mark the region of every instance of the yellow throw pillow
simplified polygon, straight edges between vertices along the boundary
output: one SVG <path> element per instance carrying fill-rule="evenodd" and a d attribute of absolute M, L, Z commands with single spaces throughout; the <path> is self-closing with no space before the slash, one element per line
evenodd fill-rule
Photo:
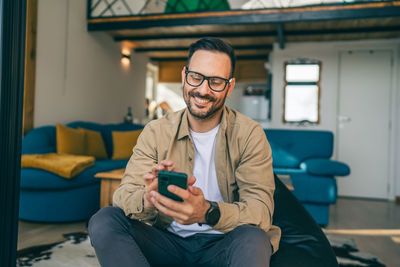
<path fill-rule="evenodd" d="M 57 153 L 60 154 L 64 154 L 85 155 L 85 136 L 84 132 L 60 124 L 56 124 L 56 131 Z"/>
<path fill-rule="evenodd" d="M 129 159 L 132 154 L 133 148 L 136 144 L 138 138 L 142 130 L 136 130 L 134 131 L 112 131 L 113 147 L 113 152 L 112 159 Z"/>
<path fill-rule="evenodd" d="M 108 157 L 103 139 L 101 133 L 97 131 L 86 129 L 79 127 L 77 129 L 85 133 L 85 155 L 92 156 L 93 156 L 97 159 L 107 159 Z"/>

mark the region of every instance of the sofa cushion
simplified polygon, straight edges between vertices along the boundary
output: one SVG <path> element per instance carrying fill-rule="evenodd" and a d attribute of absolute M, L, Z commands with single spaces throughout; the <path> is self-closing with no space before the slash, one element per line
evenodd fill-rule
<path fill-rule="evenodd" d="M 126 167 L 127 160 L 96 160 L 94 166 L 88 168 L 76 176 L 70 179 L 66 179 L 54 174 L 44 170 L 29 168 L 21 168 L 21 188 L 40 189 L 56 189 L 75 188 L 91 184 L 99 183 L 101 179 L 94 178 L 94 175 L 99 172 L 103 172 Z"/>
<path fill-rule="evenodd" d="M 106 125 L 101 124 L 92 122 L 79 121 L 75 121 L 75 122 L 68 123 L 67 126 L 78 129 L 79 128 L 81 128 L 95 131 L 100 132 L 103 139 L 107 154 L 108 159 L 109 158 L 108 147 L 109 145 L 107 141 L 107 135 L 109 130 L 107 129 Z"/>
<path fill-rule="evenodd" d="M 81 131 L 59 124 L 56 124 L 56 132 L 57 154 L 64 154 L 85 155 L 85 133 Z"/>
<path fill-rule="evenodd" d="M 345 164 L 340 162 L 327 159 L 310 159 L 301 163 L 300 166 L 303 169 L 308 173 L 312 175 L 323 176 L 346 176 L 350 174 L 350 170 L 349 166 Z"/>
<path fill-rule="evenodd" d="M 112 131 L 113 143 L 113 154 L 112 159 L 129 159 L 132 154 L 133 147 L 135 146 L 138 138 L 142 130 L 136 130 L 134 131 Z"/>
<path fill-rule="evenodd" d="M 85 129 L 78 126 L 78 130 L 83 131 L 85 134 L 85 155 L 92 156 L 93 156 L 97 159 L 107 159 L 108 156 L 106 150 L 102 136 L 100 132 L 98 131 Z"/>
<path fill-rule="evenodd" d="M 22 140 L 22 154 L 35 154 L 56 153 L 56 131 L 55 126 L 43 126 L 31 130 L 26 134 Z"/>
<path fill-rule="evenodd" d="M 125 168 L 128 162 L 128 160 L 97 160 L 95 164 L 103 171 L 107 171 L 112 170 Z"/>
<path fill-rule="evenodd" d="M 104 141 L 108 157 L 108 158 L 112 158 L 113 148 L 112 135 L 111 131 L 129 131 L 141 129 L 143 128 L 143 126 L 138 124 L 123 123 L 117 124 L 102 124 L 90 122 L 79 121 L 75 121 L 68 124 L 66 125 L 73 128 L 83 127 L 82 128 L 98 131 L 100 131 Z"/>
<path fill-rule="evenodd" d="M 314 176 L 307 174 L 292 174 L 291 178 L 294 189 L 293 194 L 298 198 L 300 202 L 305 203 L 315 203 L 324 204 L 322 203 L 330 204 L 336 202 L 337 190 L 336 182 L 334 178 L 327 176 Z"/>
<path fill-rule="evenodd" d="M 106 136 L 106 140 L 107 138 L 106 144 L 109 144 L 108 148 L 107 146 L 107 151 L 110 158 L 112 157 L 113 151 L 113 144 L 112 131 L 132 131 L 136 130 L 143 129 L 143 126 L 138 124 L 120 123 L 122 124 L 108 124 L 104 126 L 108 129 Z"/>
<path fill-rule="evenodd" d="M 273 167 L 286 168 L 298 168 L 298 167 L 300 163 L 299 159 L 297 158 L 292 154 L 287 151 L 283 148 L 279 146 L 272 142 L 270 144 L 272 152 L 273 162 Z"/>

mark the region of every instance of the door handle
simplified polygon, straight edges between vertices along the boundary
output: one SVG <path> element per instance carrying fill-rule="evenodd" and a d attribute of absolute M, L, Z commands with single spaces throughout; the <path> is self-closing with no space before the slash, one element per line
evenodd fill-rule
<path fill-rule="evenodd" d="M 341 123 L 347 123 L 351 122 L 351 118 L 349 116 L 339 115 L 338 118 L 338 122 Z"/>
<path fill-rule="evenodd" d="M 340 115 L 337 117 L 339 129 L 343 129 L 345 126 L 345 124 L 351 122 L 351 118 L 348 116 Z"/>

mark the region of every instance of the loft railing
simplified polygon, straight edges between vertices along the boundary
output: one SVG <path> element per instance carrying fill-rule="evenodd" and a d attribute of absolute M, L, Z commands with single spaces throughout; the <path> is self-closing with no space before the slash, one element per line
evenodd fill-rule
<path fill-rule="evenodd" d="M 88 19 L 95 18 L 121 17 L 132 16 L 137 16 L 153 14 L 189 13 L 194 12 L 220 11 L 237 10 L 253 10 L 260 9 L 283 8 L 300 7 L 320 5 L 331 5 L 379 2 L 387 2 L 391 0 L 359 0 L 355 1 L 349 0 L 88 0 Z"/>

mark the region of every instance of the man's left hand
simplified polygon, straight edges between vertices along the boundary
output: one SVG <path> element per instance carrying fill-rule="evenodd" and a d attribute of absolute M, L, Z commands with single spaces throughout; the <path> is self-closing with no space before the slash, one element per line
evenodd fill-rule
<path fill-rule="evenodd" d="M 210 205 L 205 199 L 202 191 L 200 188 L 190 185 L 187 190 L 181 188 L 173 185 L 169 185 L 167 189 L 171 192 L 183 199 L 183 202 L 175 201 L 158 193 L 159 192 L 153 191 L 151 193 L 151 200 L 153 204 L 158 210 L 167 215 L 173 217 L 175 221 L 181 224 L 187 225 L 195 223 L 205 223 L 205 215 Z"/>

